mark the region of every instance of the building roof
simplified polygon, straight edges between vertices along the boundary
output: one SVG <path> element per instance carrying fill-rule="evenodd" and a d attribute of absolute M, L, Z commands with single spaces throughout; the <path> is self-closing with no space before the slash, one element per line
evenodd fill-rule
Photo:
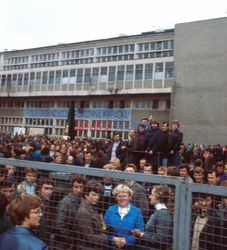
<path fill-rule="evenodd" d="M 4 51 L 0 52 L 0 54 L 8 54 L 18 52 L 22 52 L 32 50 L 48 49 L 55 48 L 64 48 L 69 46 L 69 47 L 74 45 L 89 44 L 100 42 L 107 42 L 113 40 L 125 39 L 127 38 L 140 37 L 150 35 L 155 35 L 169 33 L 173 33 L 174 31 L 174 29 L 159 29 L 154 31 L 142 32 L 141 34 L 131 35 L 129 36 L 125 35 L 121 35 L 117 37 L 108 38 L 93 40 L 79 42 L 69 43 L 63 43 L 55 45 L 45 46 L 32 48 L 16 50 L 17 49 L 6 51 Z"/>

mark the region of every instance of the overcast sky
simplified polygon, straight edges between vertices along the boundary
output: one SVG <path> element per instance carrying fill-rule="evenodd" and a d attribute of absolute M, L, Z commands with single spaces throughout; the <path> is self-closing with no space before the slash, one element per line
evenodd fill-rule
<path fill-rule="evenodd" d="M 40 0 L 0 0 L 0 7 L 1 11 L 0 18 L 0 51 L 15 49 L 31 48 L 62 43 L 66 43 L 98 39 L 119 36 L 119 34 L 125 34 L 130 35 L 162 28 L 173 28 L 176 23 L 223 17 L 227 17 L 227 0 L 136 0 Z"/>

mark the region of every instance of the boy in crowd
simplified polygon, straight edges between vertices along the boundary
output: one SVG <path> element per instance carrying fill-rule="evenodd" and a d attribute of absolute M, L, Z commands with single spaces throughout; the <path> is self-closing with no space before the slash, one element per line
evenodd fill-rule
<path fill-rule="evenodd" d="M 152 183 L 147 182 L 144 182 L 140 183 L 144 188 L 146 191 L 147 195 L 149 195 L 151 188 L 155 185 Z M 143 172 L 144 174 L 149 175 L 153 174 L 152 167 L 152 165 L 148 163 L 146 163 L 144 167 Z"/>
<path fill-rule="evenodd" d="M 207 171 L 207 184 L 212 185 L 216 185 L 214 186 L 218 185 L 218 180 L 217 175 L 215 170 L 211 170 Z"/>
<path fill-rule="evenodd" d="M 153 173 L 152 169 L 152 165 L 148 163 L 146 163 L 143 168 L 143 173 L 146 174 L 152 174 Z"/>
<path fill-rule="evenodd" d="M 160 166 L 158 169 L 158 175 L 166 176 L 167 174 L 167 168 L 163 166 Z"/>
<path fill-rule="evenodd" d="M 140 159 L 139 162 L 139 168 L 138 172 L 143 173 L 144 171 L 144 166 L 145 166 L 147 162 L 146 159 L 142 158 L 144 159 Z"/>
<path fill-rule="evenodd" d="M 135 181 L 133 180 L 126 180 L 126 185 L 130 188 L 131 188 L 134 194 L 132 201 L 136 207 L 140 208 L 143 216 L 145 219 L 145 221 L 148 216 L 148 208 L 149 206 L 146 191 L 144 187 Z M 136 173 L 137 171 L 136 166 L 133 164 L 129 164 L 131 163 L 125 165 L 125 172 L 132 173 Z"/>
<path fill-rule="evenodd" d="M 219 185 L 225 180 L 227 180 L 227 173 L 224 172 L 224 163 L 220 162 L 218 162 L 215 166 L 215 168 L 218 180 L 218 185 Z"/>
<path fill-rule="evenodd" d="M 52 197 L 54 189 L 54 184 L 53 180 L 47 178 L 43 178 L 38 182 L 37 187 L 37 193 L 41 200 L 43 216 L 41 218 L 40 222 L 40 226 L 37 231 L 38 236 L 42 239 L 49 245 L 50 245 L 50 240 L 53 233 L 53 222 L 54 224 L 53 218 L 55 213 L 55 209 L 56 205 Z"/>
<path fill-rule="evenodd" d="M 0 182 L 0 193 L 4 194 L 9 204 L 13 199 L 14 199 L 16 191 L 16 188 L 14 183 L 7 180 L 3 180 L 1 181 Z"/>
<path fill-rule="evenodd" d="M 193 181 L 190 176 L 190 168 L 188 164 L 181 164 L 179 171 L 179 172 L 180 177 L 183 177 L 185 181 L 185 182 L 189 183 L 193 183 Z"/>
<path fill-rule="evenodd" d="M 204 169 L 203 171 L 202 167 L 196 167 L 194 170 L 194 175 L 193 173 L 194 181 L 195 183 L 200 184 L 205 184 L 204 177 L 205 179 Z"/>
<path fill-rule="evenodd" d="M 32 168 L 29 168 L 25 169 L 25 180 L 17 186 L 17 191 L 19 194 L 26 195 L 24 194 L 31 195 L 35 195 L 36 189 L 36 188 L 37 170 Z"/>
<path fill-rule="evenodd" d="M 75 238 L 75 232 L 76 228 L 75 227 L 76 223 L 75 219 L 76 217 L 76 213 L 81 201 L 81 198 L 83 194 L 84 190 L 85 182 L 84 178 L 78 175 L 76 176 L 75 176 L 71 182 L 71 192 L 62 199 L 59 203 L 57 214 L 56 223 L 57 228 L 58 232 L 56 237 L 58 242 L 57 241 L 57 246 L 62 248 L 63 249 L 73 244 L 73 238 Z"/>
<path fill-rule="evenodd" d="M 103 193 L 103 185 L 96 181 L 92 180 L 87 182 L 85 188 L 83 198 L 76 214 L 77 230 L 77 241 L 75 245 L 77 250 L 93 249 L 94 250 L 106 250 L 108 243 L 108 239 L 107 235 L 103 231 L 103 223 L 97 209 L 97 205 L 99 201 L 101 193 Z"/>
<path fill-rule="evenodd" d="M 207 184 L 214 186 L 217 186 L 218 184 L 218 180 L 217 175 L 215 170 L 211 170 L 207 172 Z M 213 201 L 212 206 L 213 204 L 213 208 L 219 208 L 219 207 L 221 203 L 221 196 L 214 195 L 210 195 L 210 197 Z"/>

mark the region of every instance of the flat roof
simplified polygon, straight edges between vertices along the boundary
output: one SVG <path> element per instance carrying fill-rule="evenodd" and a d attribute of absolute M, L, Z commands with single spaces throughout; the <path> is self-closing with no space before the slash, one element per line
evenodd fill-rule
<path fill-rule="evenodd" d="M 70 43 L 65 43 L 54 45 L 38 47 L 25 49 L 21 49 L 17 50 L 18 49 L 13 50 L 5 51 L 0 52 L 0 54 L 6 54 L 10 53 L 27 51 L 31 50 L 35 50 L 55 48 L 56 47 L 61 48 L 74 45 L 78 45 L 86 43 L 91 43 L 102 42 L 111 40 L 115 40 L 127 38 L 139 37 L 149 35 L 155 35 L 169 33 L 173 33 L 174 31 L 174 29 L 159 29 L 153 31 L 143 32 L 140 34 L 126 36 L 128 35 L 124 35 L 116 37 L 108 38 L 93 40 L 84 41 L 80 42 Z"/>

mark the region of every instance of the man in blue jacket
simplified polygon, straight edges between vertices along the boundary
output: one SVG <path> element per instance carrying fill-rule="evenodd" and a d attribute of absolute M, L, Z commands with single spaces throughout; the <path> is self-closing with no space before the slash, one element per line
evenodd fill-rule
<path fill-rule="evenodd" d="M 40 222 L 40 218 L 42 214 L 41 209 L 41 200 L 36 196 L 22 195 L 24 196 L 17 197 L 12 201 L 9 208 L 11 222 L 15 225 L 5 233 L 0 236 L 0 250 L 32 250 L 30 249 L 39 250 L 47 250 L 48 248 L 46 244 L 38 238 L 33 235 L 31 228 L 39 226 Z"/>

